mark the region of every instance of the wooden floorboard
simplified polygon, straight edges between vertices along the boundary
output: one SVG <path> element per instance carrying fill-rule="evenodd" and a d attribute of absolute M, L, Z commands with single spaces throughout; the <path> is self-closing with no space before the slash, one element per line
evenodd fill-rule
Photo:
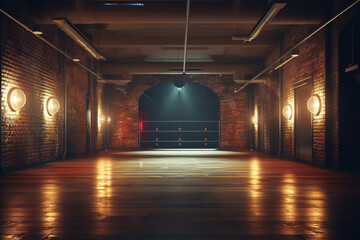
<path fill-rule="evenodd" d="M 253 152 L 241 151 L 108 151 L 84 157 L 49 163 L 39 166 L 10 173 L 0 178 L 0 239 L 57 239 L 61 240 L 84 239 L 88 240 L 111 239 L 171 239 L 175 240 L 192 239 L 200 240 L 205 239 L 283 240 L 308 239 L 360 239 L 360 178 L 346 174 L 318 168 Z"/>

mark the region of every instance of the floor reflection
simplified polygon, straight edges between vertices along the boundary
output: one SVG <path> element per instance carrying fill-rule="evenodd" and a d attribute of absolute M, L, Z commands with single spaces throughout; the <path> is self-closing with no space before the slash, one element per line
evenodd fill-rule
<path fill-rule="evenodd" d="M 0 239 L 62 239 L 66 240 L 85 239 L 193 239 L 201 240 L 210 239 L 274 239 L 278 240 L 313 239 L 359 239 L 354 237 L 360 228 L 357 219 L 360 214 L 358 205 L 360 197 L 359 189 L 360 185 L 359 179 L 343 174 L 247 151 L 242 154 L 218 156 L 194 155 L 166 156 L 135 154 L 122 154 L 116 151 L 110 151 L 76 159 L 57 162 L 15 172 L 11 175 L 0 178 Z"/>
<path fill-rule="evenodd" d="M 96 209 L 100 216 L 99 218 L 102 219 L 106 218 L 107 216 L 110 212 L 110 199 L 112 196 L 112 181 L 113 163 L 111 160 L 105 159 L 101 159 L 97 162 L 96 169 L 97 172 L 96 177 L 96 187 L 95 185 L 96 193 Z"/>

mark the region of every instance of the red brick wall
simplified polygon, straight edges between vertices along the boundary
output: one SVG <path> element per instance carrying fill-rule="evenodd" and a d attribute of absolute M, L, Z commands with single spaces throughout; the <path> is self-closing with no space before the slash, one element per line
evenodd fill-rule
<path fill-rule="evenodd" d="M 69 62 L 67 69 L 68 104 L 68 147 L 67 152 L 69 156 L 73 155 L 77 155 L 86 153 L 86 95 L 89 90 L 89 76 L 87 71 L 76 64 Z M 88 59 L 84 51 L 77 45 L 72 44 L 71 40 L 69 38 L 66 43 L 67 52 L 71 53 L 72 56 L 76 56 L 80 59 L 82 63 L 87 63 Z"/>
<path fill-rule="evenodd" d="M 9 170 L 29 164 L 56 159 L 62 154 L 63 148 L 63 79 L 61 73 L 62 66 L 59 63 L 59 55 L 31 34 L 25 31 L 1 14 L 1 162 L 4 168 Z M 17 112 L 12 112 L 9 108 L 7 101 L 7 97 L 8 91 L 13 87 L 17 87 L 25 92 L 27 99 L 26 105 Z M 49 97 L 54 97 L 58 99 L 61 104 L 61 108 L 58 114 L 51 117 L 47 115 L 45 107 L 46 102 Z M 53 42 L 59 43 L 59 37 L 57 29 L 53 27 L 49 27 L 45 29 L 45 36 L 51 36 Z"/>
<path fill-rule="evenodd" d="M 232 75 L 201 75 L 196 74 L 187 76 L 185 80 L 200 84 L 205 86 L 217 93 L 220 99 L 221 123 L 221 137 L 220 148 L 226 148 L 249 149 L 249 131 L 250 117 L 248 113 L 248 91 L 243 91 L 234 95 L 235 84 Z M 176 75 L 134 75 L 131 83 L 124 88 L 128 92 L 125 96 L 120 90 L 112 89 L 110 95 L 110 110 L 112 117 L 112 121 L 110 131 L 110 147 L 117 148 L 138 148 L 138 105 L 141 94 L 148 89 L 158 84 L 173 81 L 178 78 Z"/>
<path fill-rule="evenodd" d="M 103 150 L 105 145 L 105 133 L 107 125 L 107 121 L 102 124 L 100 124 L 99 119 L 99 114 L 103 114 L 106 118 L 106 120 L 107 120 L 108 116 L 105 106 L 105 88 L 104 84 L 98 83 L 96 83 L 96 87 L 95 102 L 96 103 L 95 108 L 96 116 L 96 125 L 95 129 L 96 135 L 95 133 L 96 139 L 96 149 L 94 150 Z"/>
<path fill-rule="evenodd" d="M 59 159 L 64 154 L 64 78 L 67 77 L 68 91 L 68 155 L 84 154 L 86 149 L 86 94 L 88 90 L 89 73 L 79 66 L 71 61 L 67 60 L 65 65 L 64 57 L 2 14 L 0 31 L 1 35 L 1 160 L 2 168 L 6 171 L 27 166 L 32 164 Z M 87 65 L 88 58 L 84 51 L 54 26 L 43 26 L 44 37 L 65 50 L 69 55 L 79 57 L 82 63 Z M 13 87 L 17 87 L 25 92 L 27 99 L 26 105 L 17 112 L 13 112 L 9 109 L 7 101 L 7 93 Z M 61 105 L 58 113 L 51 117 L 47 114 L 45 105 L 48 97 L 54 97 L 58 99 Z M 102 85 L 98 84 L 97 94 L 102 94 Z M 96 137 L 103 141 L 103 134 L 100 130 Z M 31 21 L 26 20 L 25 24 L 31 25 Z M 95 129 L 91 132 L 95 135 Z"/>
<path fill-rule="evenodd" d="M 277 102 L 279 95 L 279 90 L 278 81 L 279 77 L 277 71 L 268 73 L 260 77 L 260 79 L 265 80 L 265 83 L 258 84 L 254 84 L 253 109 L 254 115 L 260 115 L 259 111 L 262 109 L 263 120 L 263 124 L 264 148 L 262 151 L 268 153 L 276 153 L 278 150 L 278 119 Z M 265 64 L 266 66 L 270 64 L 277 59 L 280 55 L 280 49 L 278 46 L 265 60 Z M 259 130 L 257 125 L 253 125 L 252 129 L 254 138 L 253 143 L 255 149 L 259 150 L 259 145 L 258 140 Z"/>

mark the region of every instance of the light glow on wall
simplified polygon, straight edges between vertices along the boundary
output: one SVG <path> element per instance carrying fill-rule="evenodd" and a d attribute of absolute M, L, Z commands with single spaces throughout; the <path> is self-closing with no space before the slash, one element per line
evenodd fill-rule
<path fill-rule="evenodd" d="M 60 105 L 59 101 L 55 98 L 49 98 L 46 105 L 47 112 L 50 116 L 54 116 L 59 110 L 60 109 Z"/>
<path fill-rule="evenodd" d="M 258 118 L 256 112 L 252 118 L 251 117 L 251 121 L 256 127 L 258 124 Z"/>
<path fill-rule="evenodd" d="M 98 118 L 99 126 L 103 125 L 105 123 L 106 119 L 105 115 L 101 113 L 99 113 Z"/>
<path fill-rule="evenodd" d="M 310 112 L 316 116 L 320 114 L 321 108 L 321 100 L 319 95 L 314 95 L 310 97 L 307 102 L 307 107 Z"/>
<path fill-rule="evenodd" d="M 284 117 L 289 120 L 291 120 L 291 119 L 293 115 L 293 109 L 291 105 L 290 104 L 286 104 L 288 105 L 285 105 L 282 112 Z"/>
<path fill-rule="evenodd" d="M 14 112 L 18 111 L 20 109 L 25 105 L 26 101 L 26 96 L 24 92 L 18 88 L 11 88 L 9 92 L 8 93 L 8 104 L 10 109 Z"/>

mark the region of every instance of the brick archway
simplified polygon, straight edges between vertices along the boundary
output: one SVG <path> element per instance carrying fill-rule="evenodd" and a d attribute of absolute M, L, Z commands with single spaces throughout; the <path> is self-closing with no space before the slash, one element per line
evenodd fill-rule
<path fill-rule="evenodd" d="M 242 149 L 249 149 L 249 131 L 250 117 L 248 111 L 248 92 L 244 91 L 234 95 L 234 90 L 236 86 L 233 80 L 233 75 L 227 74 L 188 74 L 182 80 L 199 84 L 204 86 L 212 90 L 219 96 L 220 102 L 221 127 L 220 146 L 221 149 L 231 148 Z M 109 96 L 109 108 L 111 115 L 112 122 L 109 129 L 109 148 L 131 149 L 135 149 L 139 147 L 138 136 L 138 102 L 141 95 L 148 89 L 159 84 L 173 81 L 179 78 L 179 75 L 173 74 L 156 74 L 154 75 L 133 75 L 132 82 L 125 86 L 126 95 L 115 89 L 110 89 Z"/>

